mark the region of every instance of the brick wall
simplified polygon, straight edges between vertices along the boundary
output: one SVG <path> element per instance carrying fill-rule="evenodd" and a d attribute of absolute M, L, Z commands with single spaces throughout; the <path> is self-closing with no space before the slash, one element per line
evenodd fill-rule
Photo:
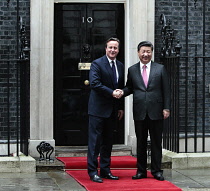
<path fill-rule="evenodd" d="M 175 34 L 177 38 L 179 38 L 182 46 L 181 53 L 181 57 L 186 56 L 203 56 L 204 54 L 209 57 L 210 39 L 210 2 L 206 1 L 205 7 L 202 1 L 197 1 L 195 6 L 194 1 L 188 1 L 189 3 L 187 7 L 186 0 L 156 0 L 155 17 L 155 46 L 156 60 L 159 61 L 160 50 L 162 46 L 161 37 L 161 33 L 160 33 L 162 25 L 158 22 L 161 14 L 165 14 L 166 18 L 171 20 L 172 27 L 176 30 Z M 203 59 L 199 58 L 197 64 L 195 64 L 195 58 L 190 58 L 187 60 L 182 58 L 180 62 L 180 119 L 180 129 L 184 131 L 186 128 L 189 133 L 194 132 L 196 127 L 198 129 L 197 132 L 202 132 L 202 126 L 205 125 L 205 131 L 209 133 L 210 120 L 209 122 L 210 106 L 210 97 L 208 85 L 210 82 L 209 74 L 208 73 L 210 69 L 210 58 L 206 58 L 205 63 Z M 205 20 L 206 30 L 203 29 L 204 24 L 203 13 L 204 8 L 206 10 L 205 14 Z M 203 31 L 205 31 L 205 50 L 203 50 Z M 202 120 L 203 115 L 206 119 Z M 203 100 L 205 100 L 205 104 L 203 104 Z M 197 71 L 197 76 L 195 71 L 195 70 Z M 202 77 L 205 76 L 205 79 Z M 188 25 L 187 27 L 186 22 Z"/>
<path fill-rule="evenodd" d="M 155 60 L 159 61 L 160 50 L 162 46 L 160 30 L 162 26 L 159 22 L 160 15 L 164 13 L 167 19 L 171 19 L 172 27 L 176 30 L 175 34 L 180 40 L 182 47 L 181 52 L 181 56 L 191 56 L 195 55 L 195 43 L 197 46 L 197 55 L 204 55 L 203 48 L 203 1 L 196 1 L 196 9 L 193 0 L 188 2 L 190 3 L 186 8 L 186 0 L 155 0 Z M 206 71 L 205 88 L 202 85 L 203 83 L 203 60 L 199 60 L 197 67 L 198 77 L 198 82 L 195 81 L 195 62 L 193 59 L 189 59 L 188 63 L 182 58 L 180 69 L 180 100 L 181 104 L 180 119 L 181 129 L 186 128 L 185 116 L 185 112 L 187 112 L 187 128 L 193 131 L 195 126 L 194 117 L 195 109 L 198 113 L 198 124 L 200 131 L 202 127 L 202 122 L 201 118 L 203 109 L 202 96 L 203 87 L 204 88 L 205 96 L 205 122 L 206 130 L 208 130 L 210 123 L 208 117 L 210 113 L 210 98 L 207 85 L 210 83 L 208 72 L 210 71 L 209 64 L 209 59 L 206 60 L 205 71 Z M 17 36 L 16 32 L 17 28 L 17 19 L 16 15 L 17 5 L 17 0 L 0 0 L 0 60 L 5 59 L 16 59 L 18 54 L 17 51 Z M 7 62 L 0 61 L 0 136 L 0 140 L 5 139 L 7 134 L 7 97 L 8 93 L 7 88 L 7 69 L 8 65 Z M 15 128 L 16 119 L 16 81 L 16 70 L 17 66 L 16 62 L 11 62 L 9 74 L 10 79 L 9 83 L 10 89 L 9 88 L 10 96 L 10 125 L 12 129 Z M 23 21 L 26 26 L 27 35 L 27 39 L 29 39 L 30 28 L 30 0 L 19 0 L 19 14 L 23 17 Z M 206 35 L 205 42 L 206 43 L 205 50 L 206 56 L 209 55 L 210 41 L 210 2 L 208 1 L 205 6 L 206 12 L 205 22 L 206 26 L 205 35 Z M 196 109 L 194 104 L 195 97 L 195 83 L 200 84 L 202 86 L 198 88 L 198 104 Z M 185 98 L 186 86 L 186 67 L 188 71 L 187 91 L 188 93 L 187 104 Z M 186 15 L 187 7 L 188 9 L 188 32 L 186 35 Z M 187 111 L 185 107 L 186 103 L 188 106 Z M 186 39 L 188 39 L 188 45 L 186 45 Z M 15 130 L 11 137 L 15 136 Z M 186 52 L 188 47 L 188 54 Z"/>
<path fill-rule="evenodd" d="M 17 89 L 17 79 L 20 80 L 16 70 L 18 65 L 16 61 L 12 61 L 8 62 L 5 60 L 11 59 L 9 60 L 17 59 L 19 54 L 17 50 L 17 0 L 1 0 L 0 3 L 0 141 L 7 139 L 8 125 L 9 124 L 11 132 L 10 139 L 16 139 L 17 129 L 16 131 L 17 121 L 17 110 L 19 113 L 16 102 L 20 100 L 17 97 L 17 91 L 20 91 L 19 86 Z M 23 23 L 26 27 L 27 35 L 29 35 L 30 17 L 29 19 L 30 11 L 29 13 L 30 0 L 19 0 L 19 14 L 23 19 Z M 9 111 L 8 109 L 8 103 L 9 104 Z M 8 111 L 10 112 L 8 116 Z M 29 39 L 29 36 L 26 37 Z"/>

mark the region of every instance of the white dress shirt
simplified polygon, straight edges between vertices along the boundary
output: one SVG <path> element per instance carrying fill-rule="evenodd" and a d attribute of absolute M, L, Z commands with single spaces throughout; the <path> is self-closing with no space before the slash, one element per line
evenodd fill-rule
<path fill-rule="evenodd" d="M 149 77 L 151 66 L 151 61 L 145 65 L 147 66 L 146 69 L 147 74 L 148 78 L 148 82 L 149 81 Z M 146 64 L 141 63 L 141 60 L 140 63 L 140 71 L 142 75 L 143 70 L 143 66 Z"/>

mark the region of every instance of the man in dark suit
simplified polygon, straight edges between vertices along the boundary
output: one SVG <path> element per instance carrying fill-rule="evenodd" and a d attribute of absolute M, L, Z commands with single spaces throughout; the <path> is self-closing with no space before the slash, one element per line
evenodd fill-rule
<path fill-rule="evenodd" d="M 163 119 L 169 118 L 170 110 L 170 93 L 169 80 L 164 66 L 160 64 L 151 61 L 152 57 L 153 50 L 153 46 L 151 42 L 147 41 L 144 41 L 138 44 L 138 54 L 140 61 L 128 69 L 127 81 L 125 87 L 121 93 L 122 94 L 116 97 L 120 98 L 124 93 L 124 96 L 128 96 L 129 94 L 133 94 L 133 114 L 135 127 L 135 131 L 137 139 L 137 171 L 136 175 L 131 178 L 134 179 L 139 179 L 147 177 L 147 145 L 148 131 L 149 131 L 151 142 L 151 172 L 155 179 L 160 180 L 164 180 L 163 173 L 161 169 L 162 149 L 162 141 L 163 123 Z M 115 91 L 119 93 L 120 93 L 120 90 Z"/>
<path fill-rule="evenodd" d="M 89 118 L 89 128 L 88 151 L 88 173 L 91 180 L 95 182 L 101 183 L 103 182 L 102 178 L 105 178 L 114 180 L 118 180 L 120 178 L 111 174 L 110 168 L 111 158 L 111 154 L 113 142 L 113 135 L 114 129 L 116 125 L 117 119 L 121 119 L 123 115 L 123 104 L 121 100 L 115 98 L 114 90 L 117 88 L 123 88 L 124 84 L 124 67 L 122 63 L 115 58 L 119 52 L 119 48 L 120 42 L 117 38 L 111 38 L 107 40 L 105 47 L 106 55 L 93 61 L 91 65 L 89 76 L 91 90 L 89 100 L 88 110 Z M 97 169 L 98 167 L 98 156 L 100 153 L 100 175 L 99 177 Z"/>

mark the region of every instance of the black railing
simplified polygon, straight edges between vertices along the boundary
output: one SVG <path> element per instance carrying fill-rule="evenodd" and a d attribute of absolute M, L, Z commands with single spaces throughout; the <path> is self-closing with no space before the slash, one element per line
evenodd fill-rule
<path fill-rule="evenodd" d="M 166 120 L 165 121 L 165 126 L 163 134 L 163 147 L 171 151 L 178 152 L 179 144 L 179 96 L 179 57 L 167 57 L 162 60 L 162 61 L 165 66 L 167 70 L 169 75 L 169 79 L 171 91 L 171 99 L 170 118 Z"/>
<path fill-rule="evenodd" d="M 0 156 L 10 156 L 15 152 L 19 157 L 19 152 L 21 152 L 28 156 L 28 149 L 29 127 L 29 99 L 28 95 L 29 91 L 29 62 L 22 60 L 16 60 L 7 59 L 3 60 L 0 60 L 0 67 L 1 71 L 5 71 L 4 79 L 1 74 L 1 79 L 3 82 L 1 88 L 1 100 L 0 98 L 1 106 L 1 138 L 0 146 L 1 148 Z"/>
<path fill-rule="evenodd" d="M 174 29 L 172 29 L 170 20 L 166 21 L 165 16 L 162 14 L 160 18 L 161 23 L 163 26 L 161 31 L 163 46 L 161 50 L 161 61 L 166 67 L 170 77 L 171 99 L 171 117 L 165 121 L 165 126 L 163 136 L 163 147 L 168 150 L 179 153 L 182 152 L 186 153 L 191 152 L 209 152 L 210 149 L 207 145 L 208 140 L 210 140 L 210 121 L 209 117 L 210 113 L 210 77 L 208 74 L 210 71 L 210 57 L 205 56 L 205 38 L 203 44 L 191 44 L 189 45 L 188 38 L 186 38 L 185 49 L 185 54 L 191 56 L 180 56 L 181 44 L 180 46 L 179 41 L 175 42 Z M 202 52 L 202 57 L 197 55 Z M 203 30 L 205 32 L 205 24 Z M 187 47 L 190 46 L 190 51 Z"/>
<path fill-rule="evenodd" d="M 7 0 L 7 7 L 4 18 L 7 22 L 12 24 L 5 27 L 5 31 L 1 31 L 4 35 L 2 39 L 9 39 L 6 41 L 4 41 L 4 45 L 1 45 L 2 50 L 1 51 L 2 55 L 0 55 L 0 107 L 1 111 L 0 116 L 0 134 L 1 138 L 0 143 L 0 156 L 12 156 L 15 152 L 18 157 L 20 152 L 28 156 L 29 123 L 29 83 L 30 79 L 29 74 L 29 51 L 28 42 L 26 36 L 26 30 L 21 17 L 19 13 L 19 0 L 17 0 L 12 8 L 11 2 Z M 15 20 L 11 15 L 13 15 L 16 14 L 16 28 L 14 24 Z M 16 42 L 16 47 L 14 43 L 14 42 Z"/>
<path fill-rule="evenodd" d="M 163 63 L 166 67 L 168 71 L 170 76 L 171 94 L 171 117 L 166 122 L 163 138 L 163 147 L 171 151 L 178 152 L 209 152 L 210 150 L 208 146 L 206 140 L 210 138 L 210 131 L 209 127 L 210 123 L 209 115 L 210 113 L 209 109 L 210 103 L 210 84 L 208 84 L 210 78 L 208 74 L 209 69 L 206 65 L 206 63 L 210 63 L 210 57 L 195 56 L 193 57 L 176 57 L 164 58 Z M 190 62 L 190 66 L 188 65 Z"/>

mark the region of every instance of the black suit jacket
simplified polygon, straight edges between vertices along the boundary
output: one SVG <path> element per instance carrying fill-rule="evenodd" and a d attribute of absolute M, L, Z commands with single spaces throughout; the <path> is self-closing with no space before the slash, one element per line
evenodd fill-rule
<path fill-rule="evenodd" d="M 114 109 L 116 110 L 123 109 L 123 104 L 122 99 L 120 100 L 117 99 L 112 97 L 113 90 L 115 90 L 114 85 L 114 81 L 110 64 L 105 54 L 103 57 L 97 59 L 92 62 L 89 74 L 89 78 L 91 90 L 89 100 L 88 110 L 88 114 L 90 115 L 107 118 L 110 117 L 110 116 Z M 116 63 L 119 75 L 118 84 L 118 88 L 122 89 L 124 85 L 124 68 L 123 64 L 119 61 L 117 59 Z"/>
<path fill-rule="evenodd" d="M 163 119 L 163 109 L 170 109 L 170 89 L 168 76 L 165 67 L 162 65 L 151 61 L 151 65 L 149 79 L 147 88 L 145 87 L 140 68 L 140 62 L 139 62 L 129 68 L 128 71 L 126 86 L 123 90 L 124 90 L 124 96 L 126 96 L 133 93 L 133 112 L 134 120 L 144 120 L 146 116 L 147 113 L 151 120 L 154 120 Z"/>

